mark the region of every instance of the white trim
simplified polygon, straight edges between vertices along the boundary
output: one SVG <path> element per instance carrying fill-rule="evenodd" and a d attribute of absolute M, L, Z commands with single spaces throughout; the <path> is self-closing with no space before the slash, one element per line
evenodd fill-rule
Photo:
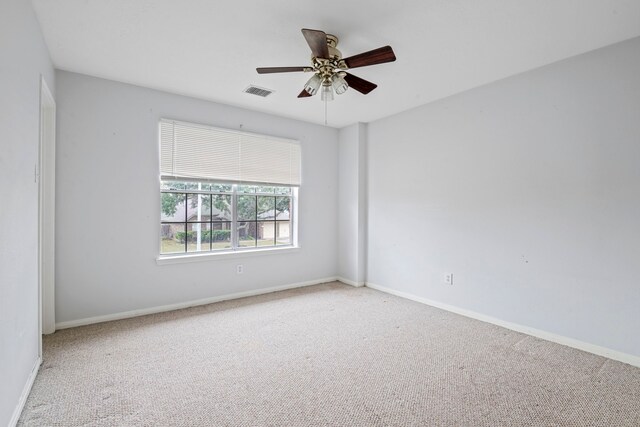
<path fill-rule="evenodd" d="M 342 283 L 355 287 L 361 287 L 365 286 L 365 282 L 358 282 L 348 279 L 341 277 L 337 277 L 337 280 Z"/>
<path fill-rule="evenodd" d="M 135 317 L 176 310 L 246 297 L 259 295 L 297 288 L 309 286 L 336 281 L 337 277 L 328 277 L 309 281 L 295 283 L 241 292 L 178 303 L 140 309 L 117 313 L 93 317 L 62 322 L 56 324 L 56 329 L 63 329 L 105 322 Z"/>
<path fill-rule="evenodd" d="M 30 393 L 41 364 L 42 359 L 38 357 L 32 370 L 25 384 L 19 400 L 17 405 L 14 410 L 13 414 L 8 424 L 8 427 L 15 427 L 22 413 L 24 407 L 26 403 L 28 397 Z"/>
<path fill-rule="evenodd" d="M 560 335 L 526 326 L 506 321 L 476 312 L 425 298 L 379 285 L 367 282 L 365 286 L 383 292 L 418 302 L 454 313 L 471 318 L 496 325 L 518 332 L 594 354 L 622 362 L 633 366 L 640 367 L 640 356 L 633 355 Z"/>
<path fill-rule="evenodd" d="M 298 252 L 301 248 L 293 246 L 285 246 L 266 249 L 253 249 L 245 250 L 241 249 L 233 252 L 222 252 L 218 253 L 214 252 L 173 255 L 163 255 L 156 257 L 156 264 L 161 265 L 187 263 L 225 259 L 243 258 L 253 256 L 272 255 Z"/>

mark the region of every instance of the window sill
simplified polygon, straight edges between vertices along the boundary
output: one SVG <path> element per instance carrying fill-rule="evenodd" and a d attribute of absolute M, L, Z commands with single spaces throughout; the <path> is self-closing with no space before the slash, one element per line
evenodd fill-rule
<path fill-rule="evenodd" d="M 300 251 L 300 246 L 287 246 L 283 247 L 266 249 L 254 249 L 235 251 L 231 252 L 211 253 L 175 255 L 161 255 L 156 258 L 156 264 L 161 265 L 176 264 L 207 261 L 227 259 L 242 258 L 257 256 L 292 253 Z"/>

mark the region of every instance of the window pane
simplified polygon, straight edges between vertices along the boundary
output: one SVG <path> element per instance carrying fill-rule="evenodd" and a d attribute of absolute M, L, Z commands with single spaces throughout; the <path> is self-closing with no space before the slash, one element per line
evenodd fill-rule
<path fill-rule="evenodd" d="M 291 244 L 290 221 L 276 221 L 276 245 L 287 245 Z"/>
<path fill-rule="evenodd" d="M 238 222 L 238 245 L 241 247 L 256 247 L 256 222 Z"/>
<path fill-rule="evenodd" d="M 170 181 L 161 181 L 161 190 L 181 190 L 194 189 L 198 189 L 198 183 L 192 182 Z"/>
<path fill-rule="evenodd" d="M 273 246 L 275 242 L 275 221 L 264 221 L 262 222 L 258 222 L 257 227 L 257 246 Z"/>
<path fill-rule="evenodd" d="M 179 193 L 161 193 L 161 221 L 185 221 L 185 194 Z"/>
<path fill-rule="evenodd" d="M 269 186 L 258 186 L 255 190 L 259 193 L 265 193 L 272 194 L 274 193 L 275 187 Z"/>
<path fill-rule="evenodd" d="M 210 246 L 211 232 L 209 223 L 189 223 L 187 226 L 187 252 L 193 252 L 210 251 Z"/>
<path fill-rule="evenodd" d="M 187 194 L 187 221 L 191 222 L 202 221 L 209 221 L 211 213 L 211 196 L 206 194 Z"/>
<path fill-rule="evenodd" d="M 291 188 L 289 187 L 275 187 L 275 193 L 281 195 L 290 195 L 291 193 Z"/>
<path fill-rule="evenodd" d="M 243 185 L 239 185 L 237 188 L 238 193 L 255 193 L 256 188 L 255 186 Z"/>
<path fill-rule="evenodd" d="M 161 254 L 177 253 L 181 253 L 185 252 L 185 246 L 184 242 L 185 228 L 185 224 L 169 224 L 163 223 L 161 226 Z"/>
<path fill-rule="evenodd" d="M 281 220 L 290 220 L 291 202 L 291 197 L 276 197 L 276 219 Z"/>
<path fill-rule="evenodd" d="M 229 249 L 232 247 L 231 242 L 231 222 L 214 222 L 212 225 L 212 247 L 214 250 L 221 249 Z"/>
<path fill-rule="evenodd" d="M 213 221 L 231 221 L 232 219 L 231 209 L 232 201 L 232 196 L 228 195 L 212 195 L 213 205 Z"/>
<path fill-rule="evenodd" d="M 246 220 L 256 220 L 256 196 L 238 196 L 238 210 L 237 217 L 239 221 Z"/>
<path fill-rule="evenodd" d="M 267 196 L 257 196 L 257 219 L 261 220 L 274 219 L 275 215 L 275 197 Z"/>
<path fill-rule="evenodd" d="M 212 184 L 210 189 L 214 192 L 224 192 L 228 193 L 232 192 L 232 185 L 228 184 Z"/>

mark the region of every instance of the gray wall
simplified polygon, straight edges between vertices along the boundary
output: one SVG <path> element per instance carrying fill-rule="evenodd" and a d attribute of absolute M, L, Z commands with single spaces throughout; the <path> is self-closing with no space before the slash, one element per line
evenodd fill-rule
<path fill-rule="evenodd" d="M 0 227 L 2 234 L 0 241 L 0 425 L 7 425 L 18 403 L 20 396 L 38 357 L 38 186 L 34 181 L 34 169 L 38 161 L 39 137 L 39 110 L 40 76 L 43 75 L 52 91 L 54 90 L 54 72 L 36 18 L 29 1 L 21 0 L 3 0 L 0 4 L 0 180 Z"/>
<path fill-rule="evenodd" d="M 338 233 L 338 275 L 341 280 L 356 286 L 364 285 L 366 269 L 366 230 L 365 226 L 366 208 L 366 124 L 358 123 L 344 128 L 339 131 L 339 144 L 338 167 L 339 174 Z"/>
<path fill-rule="evenodd" d="M 56 201 L 56 322 L 62 322 L 308 281 L 335 276 L 337 269 L 337 151 L 338 131 L 334 129 L 92 77 L 59 71 L 57 75 L 58 101 L 58 121 Z M 299 199 L 299 251 L 230 259 L 226 258 L 183 264 L 156 266 L 159 244 L 158 120 L 163 117 L 236 129 L 242 124 L 243 130 L 300 140 L 302 147 L 302 183 Z M 236 275 L 236 264 L 244 264 L 244 274 Z"/>
<path fill-rule="evenodd" d="M 640 173 L 640 38 L 627 41 L 484 86 L 368 125 L 368 144 L 368 282 L 512 322 L 634 355 L 640 355 Z M 446 286 L 441 278 L 444 272 L 454 272 L 454 286 Z"/>

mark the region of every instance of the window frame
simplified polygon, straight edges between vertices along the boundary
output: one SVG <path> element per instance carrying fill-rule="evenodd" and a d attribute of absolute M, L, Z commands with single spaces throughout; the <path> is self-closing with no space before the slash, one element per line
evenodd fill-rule
<path fill-rule="evenodd" d="M 297 219 L 298 193 L 299 187 L 274 184 L 240 183 L 204 181 L 181 179 L 159 179 L 160 201 L 160 227 L 157 263 L 161 264 L 167 261 L 181 259 L 196 259 L 253 253 L 265 253 L 295 249 L 299 248 L 298 243 L 298 223 Z M 285 197 L 290 199 L 288 220 L 278 220 L 276 214 L 273 220 L 259 220 L 257 208 L 254 219 L 243 221 L 238 219 L 238 196 L 253 196 L 257 201 L 258 197 L 272 197 L 277 205 L 277 197 Z M 214 221 L 210 212 L 209 221 L 189 221 L 187 213 L 189 196 L 199 194 L 208 195 L 212 198 L 217 195 L 231 196 L 231 221 Z M 238 222 L 248 222 L 258 224 L 265 222 L 274 222 L 274 244 L 267 246 L 258 246 L 257 241 L 255 246 L 240 246 L 238 226 Z M 185 251 L 162 253 L 162 224 L 183 224 L 185 228 Z M 183 221 L 162 220 L 162 193 L 184 194 L 185 216 Z M 188 224 L 210 224 L 211 233 L 209 240 L 209 249 L 189 252 L 188 247 Z M 230 248 L 213 249 L 213 230 L 212 225 L 216 223 L 230 223 L 231 229 Z M 163 189 L 163 182 L 181 182 L 187 184 L 201 182 L 211 185 L 231 185 L 231 191 L 187 189 Z M 289 222 L 289 244 L 277 244 L 277 226 L 278 222 Z M 290 188 L 289 194 L 277 194 L 275 191 L 271 193 L 257 191 L 261 186 L 280 187 L 286 187 Z M 239 191 L 240 186 L 256 187 L 256 191 L 246 193 Z"/>

